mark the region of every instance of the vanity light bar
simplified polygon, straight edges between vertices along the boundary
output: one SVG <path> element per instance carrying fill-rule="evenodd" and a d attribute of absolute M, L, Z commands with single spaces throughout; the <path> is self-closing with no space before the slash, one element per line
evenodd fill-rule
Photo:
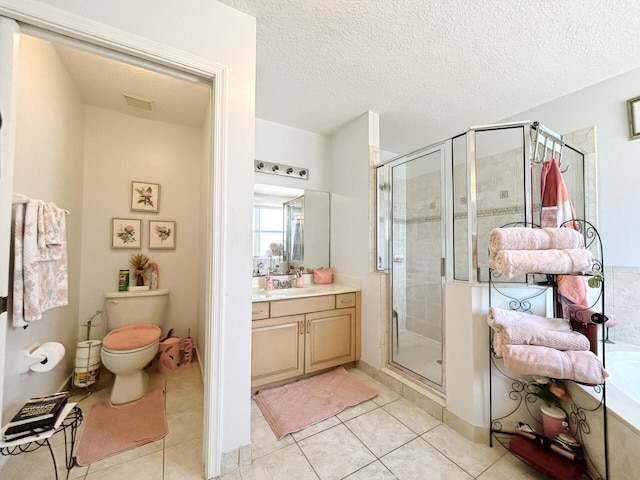
<path fill-rule="evenodd" d="M 309 173 L 309 169 L 280 164 L 257 160 L 254 161 L 255 172 L 258 172 L 271 174 L 308 180 Z"/>

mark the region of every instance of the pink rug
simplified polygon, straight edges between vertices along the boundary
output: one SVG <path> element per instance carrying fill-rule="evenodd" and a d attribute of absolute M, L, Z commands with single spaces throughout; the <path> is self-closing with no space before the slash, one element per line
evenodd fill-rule
<path fill-rule="evenodd" d="M 164 391 L 162 387 L 158 387 L 137 401 L 121 405 L 113 405 L 107 400 L 94 404 L 86 415 L 76 452 L 76 460 L 79 465 L 84 466 L 108 457 L 160 439 L 167 435 L 168 430 L 164 404 Z"/>
<path fill-rule="evenodd" d="M 262 391 L 255 395 L 254 399 L 278 439 L 289 433 L 295 432 L 324 420 L 339 413 L 348 407 L 353 406 L 377 396 L 377 391 L 350 373 L 343 367 L 339 367 L 331 371 L 279 387 Z"/>

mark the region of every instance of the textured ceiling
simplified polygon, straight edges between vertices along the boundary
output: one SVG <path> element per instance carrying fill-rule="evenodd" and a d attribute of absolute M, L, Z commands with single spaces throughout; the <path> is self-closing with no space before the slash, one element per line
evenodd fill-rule
<path fill-rule="evenodd" d="M 399 0 L 220 0 L 226 4 L 257 18 L 257 117 L 318 133 L 330 134 L 342 125 L 368 110 L 380 113 L 382 149 L 398 153 L 403 153 L 464 131 L 473 125 L 493 123 L 516 113 L 631 70 L 640 67 L 640 14 L 637 0 Z M 552 119 L 540 119 L 553 126 Z"/>

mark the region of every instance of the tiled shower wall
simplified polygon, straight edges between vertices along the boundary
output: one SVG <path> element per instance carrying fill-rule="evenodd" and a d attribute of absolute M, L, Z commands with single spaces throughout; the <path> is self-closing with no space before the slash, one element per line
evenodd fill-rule
<path fill-rule="evenodd" d="M 623 267 L 613 266 L 609 267 L 605 266 L 605 300 L 606 308 L 605 315 L 617 321 L 617 326 L 610 330 L 609 335 L 610 340 L 617 342 L 631 344 L 640 346 L 640 296 L 637 292 L 640 288 L 640 267 Z"/>
<path fill-rule="evenodd" d="M 442 310 L 440 266 L 441 250 L 441 194 L 440 171 L 403 181 L 394 179 L 394 254 L 398 257 L 394 259 L 394 308 L 398 314 L 400 328 L 416 333 L 438 342 L 442 341 Z M 406 202 L 398 202 L 398 198 L 404 198 Z"/>
<path fill-rule="evenodd" d="M 504 152 L 478 159 L 476 167 L 477 246 L 478 254 L 478 265 L 480 272 L 480 280 L 488 280 L 488 237 L 491 230 L 510 222 L 524 221 L 524 183 L 522 163 L 523 151 L 522 148 Z M 468 254 L 466 246 L 467 218 L 466 209 L 467 199 L 465 179 L 466 175 L 459 173 L 460 169 L 466 170 L 466 166 L 454 166 L 454 203 L 455 219 L 454 223 L 455 241 L 455 250 L 454 259 L 457 279 L 467 279 L 457 274 L 468 270 Z"/>

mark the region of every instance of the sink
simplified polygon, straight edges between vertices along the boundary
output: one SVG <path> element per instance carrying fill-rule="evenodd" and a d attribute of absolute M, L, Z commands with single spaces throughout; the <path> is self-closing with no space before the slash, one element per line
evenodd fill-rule
<path fill-rule="evenodd" d="M 318 291 L 318 287 L 303 287 L 301 288 L 292 288 L 274 289 L 269 291 L 262 288 L 258 289 L 254 289 L 253 298 L 287 298 L 310 295 Z"/>

